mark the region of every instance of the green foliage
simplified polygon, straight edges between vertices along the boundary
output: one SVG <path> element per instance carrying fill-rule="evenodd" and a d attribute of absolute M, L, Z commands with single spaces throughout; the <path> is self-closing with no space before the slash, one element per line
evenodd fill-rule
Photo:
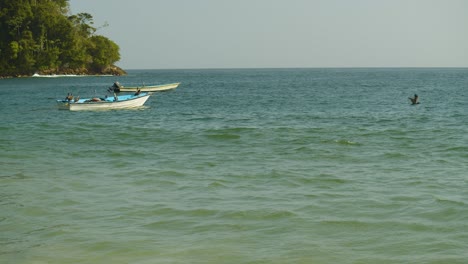
<path fill-rule="evenodd" d="M 110 65 L 115 61 L 118 61 L 120 58 L 118 45 L 112 41 L 102 36 L 93 36 L 90 38 L 91 44 L 91 48 L 90 46 L 89 51 L 93 59 L 92 64 L 93 69 L 101 71 L 106 67 Z"/>
<path fill-rule="evenodd" d="M 16 59 L 18 56 L 18 54 L 20 49 L 19 44 L 17 41 L 12 41 L 10 44 L 10 55 L 12 59 Z"/>
<path fill-rule="evenodd" d="M 119 48 L 114 42 L 102 36 L 95 35 L 97 29 L 93 25 L 93 16 L 85 12 L 69 16 L 69 0 L 1 0 L 0 7 L 0 76 L 30 75 L 37 71 L 55 72 L 81 70 L 86 69 L 92 72 L 97 72 L 113 64 L 120 59 Z"/>

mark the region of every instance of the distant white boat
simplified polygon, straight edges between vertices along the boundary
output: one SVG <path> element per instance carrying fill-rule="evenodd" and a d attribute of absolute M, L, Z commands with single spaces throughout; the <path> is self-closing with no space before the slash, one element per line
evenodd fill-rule
<path fill-rule="evenodd" d="M 127 87 L 121 86 L 117 88 L 115 85 L 112 88 L 117 92 L 136 92 L 138 89 L 142 92 L 157 92 L 166 91 L 174 89 L 178 87 L 180 83 L 169 83 L 171 84 L 153 85 L 148 86 L 144 85 L 140 87 Z"/>
<path fill-rule="evenodd" d="M 84 99 L 74 98 L 70 97 L 69 99 L 61 100 L 57 100 L 57 105 L 59 109 L 64 110 L 78 111 L 83 110 L 101 110 L 120 109 L 133 108 L 142 106 L 152 94 L 148 93 L 141 93 L 137 95 L 132 94 L 122 95 L 113 97 L 99 98 L 90 98 Z"/>

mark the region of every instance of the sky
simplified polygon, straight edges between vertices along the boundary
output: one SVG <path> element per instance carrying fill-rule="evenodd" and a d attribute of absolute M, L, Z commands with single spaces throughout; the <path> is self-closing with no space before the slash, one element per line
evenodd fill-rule
<path fill-rule="evenodd" d="M 119 45 L 121 58 L 117 65 L 125 69 L 186 69 L 209 68 L 298 68 L 321 67 L 468 67 L 468 0 L 70 0 L 71 14 L 83 12 L 90 13 L 94 18 L 94 26 L 99 28 L 96 34 L 108 37 Z"/>

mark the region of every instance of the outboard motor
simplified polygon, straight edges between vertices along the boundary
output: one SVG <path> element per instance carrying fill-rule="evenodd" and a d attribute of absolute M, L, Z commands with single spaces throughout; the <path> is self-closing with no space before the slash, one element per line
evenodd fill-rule
<path fill-rule="evenodd" d="M 113 91 L 118 93 L 119 91 L 120 93 L 120 88 L 122 87 L 119 82 L 114 82 L 114 83 L 111 88 L 112 88 Z"/>

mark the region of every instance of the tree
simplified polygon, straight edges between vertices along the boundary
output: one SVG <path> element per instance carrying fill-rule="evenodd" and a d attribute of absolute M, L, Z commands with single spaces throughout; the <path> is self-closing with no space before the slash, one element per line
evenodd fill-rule
<path fill-rule="evenodd" d="M 91 25 L 95 24 L 94 23 L 92 15 L 88 13 L 78 13 L 80 14 L 70 16 L 68 19 L 70 20 L 78 31 L 81 36 L 87 38 L 94 34 L 96 32 L 96 28 L 92 27 Z"/>
<path fill-rule="evenodd" d="M 100 71 L 104 70 L 108 66 L 113 64 L 120 59 L 119 48 L 117 44 L 105 37 L 101 36 L 93 36 L 90 38 L 91 44 L 91 48 L 90 46 L 89 52 L 93 59 L 92 64 L 91 63 L 93 69 Z"/>
<path fill-rule="evenodd" d="M 28 28 L 32 14 L 31 8 L 28 0 L 4 0 L 0 9 L 0 64 L 0 73 L 4 72 L 8 74 L 16 72 L 18 63 L 30 63 L 30 58 L 26 55 L 28 52 L 25 48 L 29 47 L 31 43 L 30 34 L 21 34 Z M 22 68 L 29 68 L 25 64 Z M 23 35 L 26 39 L 22 40 Z"/>
<path fill-rule="evenodd" d="M 90 70 L 98 73 L 120 59 L 119 48 L 114 42 L 102 36 L 95 35 L 97 29 L 92 25 L 94 24 L 92 15 L 88 13 L 81 13 L 74 15 L 69 15 L 69 0 L 1 0 L 0 9 L 0 76 L 28 75 L 38 71 L 50 72 L 71 71 L 86 72 Z"/>

